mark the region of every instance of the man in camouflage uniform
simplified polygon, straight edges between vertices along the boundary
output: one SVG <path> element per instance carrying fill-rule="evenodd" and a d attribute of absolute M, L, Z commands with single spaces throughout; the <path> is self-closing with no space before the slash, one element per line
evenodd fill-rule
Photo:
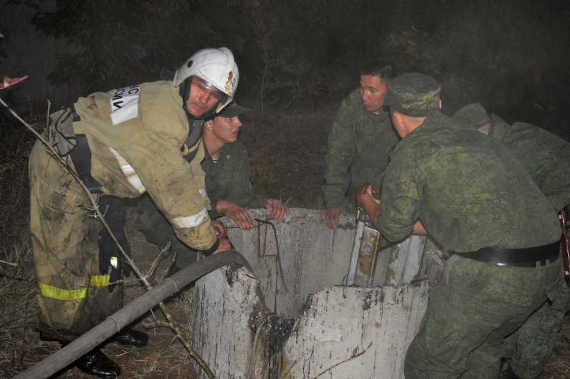
<path fill-rule="evenodd" d="M 454 121 L 441 113 L 440 86 L 432 77 L 417 73 L 400 75 L 390 82 L 385 104 L 390 107 L 392 122 L 402 139 L 393 152 L 383 180 L 380 206 L 372 199 L 370 187 L 364 187 L 357 194 L 358 202 L 376 223 L 383 236 L 390 241 L 402 240 L 412 233 L 426 233 L 452 256 L 447 261 L 442 282 L 430 290 L 430 299 L 420 330 L 408 350 L 405 365 L 405 378 L 496 378 L 500 369 L 500 359 L 505 356 L 503 340 L 522 325 L 526 318 L 545 301 L 547 292 L 554 284 L 559 273 L 559 250 L 560 230 L 556 214 L 525 169 L 503 145 L 473 130 L 457 128 Z"/>
<path fill-rule="evenodd" d="M 230 250 L 229 240 L 218 237 L 207 213 L 204 175 L 199 163 L 204 155 L 204 147 L 200 140 L 202 118 L 216 108 L 220 110 L 230 102 L 237 87 L 239 73 L 232 54 L 227 48 L 199 50 L 178 70 L 173 81 L 146 83 L 104 93 L 98 92 L 79 99 L 72 108 L 54 113 L 46 135 L 52 145 L 99 202 L 99 208 L 124 248 L 128 249 L 123 227 L 124 216 L 122 206 L 124 199 L 137 197 L 147 192 L 166 217 L 180 239 L 190 247 L 208 253 Z M 96 325 L 121 307 L 122 289 L 118 281 L 126 267 L 121 255 L 93 211 L 89 197 L 69 171 L 53 157 L 46 147 L 38 141 L 31 152 L 29 163 L 31 202 L 30 223 L 36 273 L 39 287 L 40 323 L 41 337 L 66 344 Z M 77 361 L 79 369 L 104 378 L 113 378 L 119 375 L 120 368 L 99 350 L 95 349 Z M 112 340 L 124 345 L 139 346 L 146 344 L 147 335 L 133 330 L 122 330 Z"/>
<path fill-rule="evenodd" d="M 326 158 L 325 184 L 323 188 L 326 211 L 325 219 L 332 229 L 338 224 L 340 215 L 347 202 L 352 206 L 355 189 L 362 184 L 371 184 L 379 188 L 384 170 L 387 166 L 389 153 L 399 139 L 392 126 L 388 113 L 383 110 L 383 101 L 387 87 L 387 83 L 391 75 L 391 66 L 384 66 L 374 65 L 361 71 L 360 80 L 360 88 L 354 90 L 342 101 L 328 138 L 328 150 Z"/>
<path fill-rule="evenodd" d="M 249 110 L 234 103 L 213 119 L 207 120 L 204 126 L 204 144 L 208 154 L 202 163 L 202 167 L 206 173 L 206 188 L 211 204 L 210 214 L 213 219 L 222 216 L 226 216 L 231 219 L 242 229 L 250 229 L 253 225 L 253 221 L 246 208 L 265 208 L 269 217 L 277 221 L 281 220 L 286 215 L 287 209 L 278 199 L 269 199 L 264 195 L 255 191 L 252 184 L 247 151 L 245 147 L 237 138 L 242 125 L 239 115 Z"/>
<path fill-rule="evenodd" d="M 494 138 L 507 146 L 516 157 L 525 167 L 535 182 L 550 201 L 554 209 L 558 211 L 570 203 L 570 144 L 566 141 L 537 126 L 522 122 L 515 122 L 511 126 L 494 113 L 490 115 L 479 103 L 465 105 L 455 113 L 453 118 L 463 126 L 475 129 Z"/>
<path fill-rule="evenodd" d="M 247 151 L 244 145 L 237 140 L 242 123 L 239 116 L 250 109 L 233 102 L 213 118 L 205 121 L 203 131 L 203 141 L 207 153 L 201 165 L 206 175 L 205 180 L 207 192 L 210 204 L 209 210 L 210 218 L 214 219 L 225 216 L 231 219 L 239 228 L 248 229 L 254 226 L 253 220 L 249 214 L 247 208 L 265 208 L 269 217 L 277 221 L 283 220 L 288 210 L 278 199 L 269 199 L 255 190 L 252 184 Z M 176 255 L 176 268 L 182 268 L 194 262 L 196 258 L 196 254 L 179 242 L 169 227 L 165 219 L 151 202 L 147 198 L 137 207 L 139 228 L 148 241 L 158 246 L 165 246 L 167 242 L 171 241 L 171 249 Z"/>
<path fill-rule="evenodd" d="M 525 167 L 537 185 L 550 201 L 555 211 L 559 211 L 570 203 L 570 144 L 562 139 L 539 127 L 527 123 L 519 122 L 509 125 L 497 116 L 490 115 L 479 103 L 464 106 L 455 113 L 454 118 L 466 127 L 474 129 L 491 136 L 507 146 Z M 539 377 L 546 363 L 550 360 L 555 343 L 559 339 L 560 329 L 564 316 L 570 305 L 570 290 L 563 280 L 549 295 L 549 300 L 527 320 L 518 332 L 507 340 L 514 345 L 510 365 L 514 374 L 522 379 Z"/>

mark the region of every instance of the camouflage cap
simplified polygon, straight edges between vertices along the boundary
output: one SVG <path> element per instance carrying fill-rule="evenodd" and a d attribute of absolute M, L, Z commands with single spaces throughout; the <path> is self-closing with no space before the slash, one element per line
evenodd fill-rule
<path fill-rule="evenodd" d="M 460 122 L 465 127 L 477 128 L 483 125 L 491 122 L 490 116 L 482 105 L 478 103 L 473 103 L 465 106 L 456 111 L 453 118 Z"/>
<path fill-rule="evenodd" d="M 391 110 L 396 111 L 408 116 L 415 117 L 423 117 L 432 111 L 440 109 L 440 99 L 441 86 L 435 79 L 427 75 L 419 73 L 406 73 L 396 77 L 389 82 L 388 91 L 384 100 L 384 105 L 389 106 Z"/>
<path fill-rule="evenodd" d="M 216 117 L 219 116 L 226 118 L 230 118 L 241 115 L 242 114 L 251 111 L 251 109 L 246 107 L 244 107 L 238 104 L 234 101 L 224 108 L 220 113 L 216 114 Z"/>

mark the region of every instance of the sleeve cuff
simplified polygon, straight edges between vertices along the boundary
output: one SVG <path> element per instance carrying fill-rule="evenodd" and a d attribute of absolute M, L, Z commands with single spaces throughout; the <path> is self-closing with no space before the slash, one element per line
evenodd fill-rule
<path fill-rule="evenodd" d="M 216 239 L 215 243 L 209 249 L 203 250 L 198 250 L 198 251 L 206 256 L 208 256 L 215 252 L 218 248 L 220 243 L 220 239 Z"/>

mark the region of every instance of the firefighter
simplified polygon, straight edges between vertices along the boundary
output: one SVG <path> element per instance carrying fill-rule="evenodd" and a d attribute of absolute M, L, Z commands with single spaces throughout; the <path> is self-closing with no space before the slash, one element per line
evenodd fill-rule
<path fill-rule="evenodd" d="M 201 136 L 203 120 L 232 101 L 238 85 L 239 71 L 231 51 L 223 47 L 203 49 L 192 55 L 176 72 L 173 80 L 144 83 L 106 92 L 97 92 L 78 99 L 72 107 L 52 114 L 46 136 L 59 155 L 88 188 L 90 196 L 82 188 L 69 170 L 63 167 L 42 143 L 36 143 L 30 155 L 29 168 L 31 199 L 31 230 L 35 267 L 39 287 L 40 337 L 67 344 L 122 307 L 122 292 L 120 278 L 130 270 L 92 207 L 93 198 L 122 246 L 128 251 L 128 244 L 123 229 L 125 200 L 147 193 L 171 224 L 178 238 L 190 247 L 206 254 L 229 250 L 231 245 L 220 228 L 215 228 L 208 215 L 204 178 L 200 163 L 205 154 Z M 85 372 L 104 378 L 114 378 L 120 374 L 120 367 L 96 348 L 77 361 L 77 366 Z M 147 343 L 147 334 L 126 328 L 113 337 L 113 341 L 123 345 L 142 346 Z"/>

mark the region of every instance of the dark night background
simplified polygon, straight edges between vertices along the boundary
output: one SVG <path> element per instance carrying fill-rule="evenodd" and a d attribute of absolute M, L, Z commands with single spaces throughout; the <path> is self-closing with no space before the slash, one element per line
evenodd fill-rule
<path fill-rule="evenodd" d="M 396 73 L 415 70 L 431 74 L 444 82 L 446 110 L 451 111 L 470 101 L 481 101 L 487 108 L 509 120 L 526 120 L 555 130 L 568 119 L 568 101 L 570 38 L 570 2 L 563 0 L 534 1 L 528 0 L 493 1 L 489 0 L 456 1 L 372 0 L 353 1 L 327 0 L 304 1 L 224 0 L 68 1 L 0 1 L 0 26 L 7 38 L 2 44 L 2 72 L 14 75 L 28 73 L 33 77 L 9 96 L 20 109 L 43 111 L 47 97 L 57 105 L 69 104 L 78 96 L 97 90 L 107 90 L 138 82 L 170 78 L 177 66 L 199 48 L 226 45 L 235 53 L 241 72 L 239 98 L 245 98 L 260 108 L 267 106 L 289 109 L 305 108 L 317 109 L 321 104 L 339 99 L 357 83 L 355 77 L 361 62 L 375 59 L 393 64 Z"/>
<path fill-rule="evenodd" d="M 272 197 L 280 198 L 290 207 L 319 208 L 322 204 L 320 189 L 324 172 L 327 135 L 341 99 L 359 84 L 359 67 L 371 61 L 391 63 L 396 74 L 414 70 L 432 75 L 443 83 L 444 111 L 448 114 L 469 103 L 478 102 L 508 121 L 532 122 L 570 141 L 570 0 L 286 0 L 86 0 L 80 1 L 0 0 L 0 30 L 6 37 L 0 41 L 0 77 L 30 74 L 29 80 L 0 95 L 39 131 L 44 127 L 48 99 L 52 110 L 72 104 L 77 97 L 147 81 L 170 80 L 178 66 L 199 48 L 226 46 L 233 51 L 241 71 L 237 100 L 256 111 L 245 115 L 240 139 L 248 147 L 254 184 Z M 48 354 L 32 332 L 37 310 L 28 226 L 27 158 L 35 137 L 6 112 L 0 109 L 0 247 L 0 261 L 16 262 L 18 267 L 0 266 L 0 309 L 13 311 L 0 313 L 0 375 L 10 377 Z M 569 378 L 570 322 L 566 322 L 566 346 L 557 351 L 558 366 L 552 366 L 542 378 Z"/>

